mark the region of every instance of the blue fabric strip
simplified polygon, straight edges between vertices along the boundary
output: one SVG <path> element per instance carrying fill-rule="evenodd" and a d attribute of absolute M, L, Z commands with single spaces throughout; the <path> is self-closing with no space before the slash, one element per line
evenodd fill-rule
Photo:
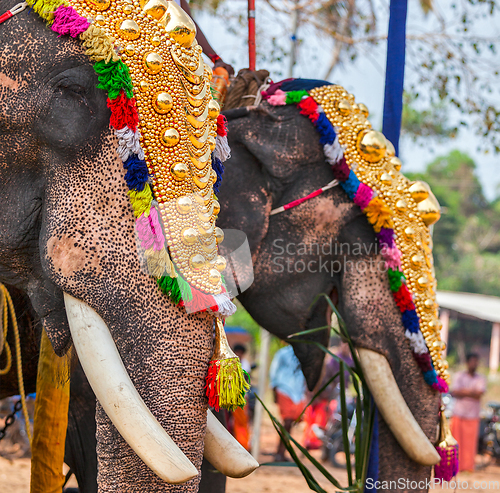
<path fill-rule="evenodd" d="M 327 85 L 332 85 L 330 82 L 321 80 L 309 79 L 289 79 L 282 82 L 281 90 L 285 92 L 304 90 L 308 91 L 318 87 L 321 87 Z"/>
<path fill-rule="evenodd" d="M 405 57 L 406 24 L 407 12 L 407 0 L 391 0 L 390 5 L 390 14 L 388 36 L 385 89 L 383 119 L 383 133 L 393 144 L 396 151 L 396 155 L 399 155 L 399 139 L 401 126 L 403 103 L 403 89 L 404 79 Z"/>

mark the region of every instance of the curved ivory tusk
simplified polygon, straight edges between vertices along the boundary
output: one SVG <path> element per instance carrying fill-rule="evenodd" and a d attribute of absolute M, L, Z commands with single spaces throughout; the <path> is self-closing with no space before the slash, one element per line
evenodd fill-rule
<path fill-rule="evenodd" d="M 132 383 L 123 364 L 107 326 L 100 316 L 84 302 L 64 293 L 66 311 L 74 345 L 87 378 L 97 398 L 107 414 L 123 438 L 151 470 L 166 482 L 174 484 L 185 482 L 197 476 L 199 472 L 172 440 L 148 409 Z"/>
<path fill-rule="evenodd" d="M 417 422 L 407 405 L 396 382 L 388 361 L 384 356 L 374 351 L 362 348 L 357 348 L 360 362 L 366 382 L 372 394 L 378 409 L 398 442 L 403 449 L 411 459 L 420 464 L 428 466 L 434 465 L 440 461 L 440 456 Z"/>
<path fill-rule="evenodd" d="M 233 478 L 242 478 L 247 476 L 260 466 L 259 464 L 247 450 L 239 443 L 208 409 L 207 416 L 207 426 L 205 440 L 204 456 L 218 471 L 227 476 Z"/>

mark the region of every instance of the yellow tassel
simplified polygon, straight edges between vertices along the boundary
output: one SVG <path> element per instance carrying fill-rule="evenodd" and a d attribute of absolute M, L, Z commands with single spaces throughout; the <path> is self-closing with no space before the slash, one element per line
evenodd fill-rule
<path fill-rule="evenodd" d="M 132 207 L 133 207 L 135 217 L 139 217 L 143 213 L 147 216 L 149 216 L 151 207 L 151 203 L 153 198 L 149 184 L 146 184 L 144 190 L 138 192 L 131 189 L 128 193 Z"/>
<path fill-rule="evenodd" d="M 52 24 L 54 20 L 54 13 L 59 6 L 63 5 L 68 6 L 67 2 L 63 0 L 27 0 L 28 5 L 33 8 L 34 11 L 44 19 L 47 21 L 48 25 Z"/>
<path fill-rule="evenodd" d="M 209 400 L 209 405 L 217 410 L 223 408 L 232 411 L 239 407 L 244 407 L 246 403 L 245 398 L 246 392 L 251 388 L 247 381 L 239 359 L 231 349 L 227 340 L 222 321 L 217 317 L 216 326 L 214 348 L 214 354 L 210 363 L 206 380 L 206 393 Z"/>
<path fill-rule="evenodd" d="M 91 24 L 86 31 L 80 35 L 80 39 L 83 41 L 83 45 L 88 48 L 85 54 L 89 56 L 92 61 L 100 61 L 104 60 L 107 64 L 111 61 L 117 61 L 120 59 L 107 35 L 102 29 Z"/>
<path fill-rule="evenodd" d="M 151 276 L 158 278 L 164 276 L 168 276 L 173 278 L 177 276 L 172 262 L 168 253 L 164 247 L 161 251 L 156 251 L 152 248 L 145 251 L 145 255 L 149 272 Z"/>
<path fill-rule="evenodd" d="M 363 210 L 368 220 L 373 226 L 374 231 L 379 233 L 382 227 L 390 229 L 394 228 L 391 209 L 378 197 L 374 197 L 370 202 L 368 206 Z"/>

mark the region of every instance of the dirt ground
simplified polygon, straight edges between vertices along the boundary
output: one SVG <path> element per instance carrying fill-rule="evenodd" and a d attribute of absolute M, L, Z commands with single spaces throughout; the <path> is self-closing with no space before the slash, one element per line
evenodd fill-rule
<path fill-rule="evenodd" d="M 228 479 L 226 493 L 305 493 L 309 490 L 299 470 L 294 467 L 281 467 L 263 466 L 249 477 L 242 479 Z M 21 458 L 7 459 L 0 456 L 0 493 L 29 493 L 30 463 L 29 458 Z M 450 484 L 448 488 L 436 488 L 431 490 L 436 492 L 445 491 L 477 491 L 481 492 L 500 491 L 500 466 L 490 465 L 472 474 L 459 474 L 458 478 L 459 484 Z M 278 439 L 269 421 L 265 420 L 263 424 L 260 463 L 271 462 Z M 327 467 L 330 472 L 342 485 L 346 485 L 346 474 L 345 470 Z M 334 487 L 324 480 L 320 479 L 319 474 L 314 475 L 322 487 L 329 493 L 336 491 Z M 73 477 L 67 486 L 77 486 Z M 294 434 L 297 438 L 301 436 L 300 427 Z"/>

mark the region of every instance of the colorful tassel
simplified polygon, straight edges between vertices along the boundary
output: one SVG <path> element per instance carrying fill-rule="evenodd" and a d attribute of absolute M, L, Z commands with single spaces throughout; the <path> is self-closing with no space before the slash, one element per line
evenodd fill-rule
<path fill-rule="evenodd" d="M 222 181 L 222 177 L 225 168 L 220 159 L 213 155 L 212 158 L 212 167 L 214 171 L 215 171 L 217 175 L 217 179 L 213 185 L 213 187 L 214 193 L 218 194 L 219 192 L 219 188 Z"/>
<path fill-rule="evenodd" d="M 239 359 L 230 348 L 224 331 L 223 322 L 217 317 L 215 327 L 215 331 L 214 354 L 210 363 L 206 379 L 206 394 L 209 401 L 209 405 L 217 411 L 221 408 L 233 411 L 238 407 L 242 408 L 246 405 L 245 396 L 246 392 L 251 388 L 246 379 L 248 375 L 242 368 Z"/>
<path fill-rule="evenodd" d="M 286 105 L 286 93 L 278 89 L 275 93 L 267 98 L 267 102 L 271 105 L 275 106 L 279 106 Z"/>
<path fill-rule="evenodd" d="M 120 94 L 121 90 L 123 90 L 128 98 L 133 98 L 133 86 L 128 67 L 120 60 L 107 63 L 104 61 L 99 61 L 94 64 L 94 69 L 98 75 L 99 83 L 97 87 L 107 92 L 109 99 L 116 99 Z"/>
<path fill-rule="evenodd" d="M 79 15 L 73 7 L 68 7 L 64 5 L 60 5 L 54 13 L 54 21 L 51 28 L 53 31 L 59 34 L 59 36 L 65 35 L 69 35 L 74 38 L 83 33 L 88 29 L 90 25 L 87 19 Z"/>
<path fill-rule="evenodd" d="M 130 190 L 128 193 L 129 197 L 134 213 L 135 217 L 139 217 L 142 214 L 149 215 L 153 199 L 151 189 L 147 183 L 141 192 Z"/>
<path fill-rule="evenodd" d="M 387 228 L 393 229 L 394 226 L 392 216 L 392 211 L 380 198 L 376 197 L 371 200 L 369 204 L 363 211 L 367 217 L 368 220 L 372 225 L 376 233 L 380 232 L 382 227 Z"/>
<path fill-rule="evenodd" d="M 445 407 L 441 405 L 440 412 L 440 430 L 439 437 L 436 448 L 441 458 L 440 462 L 434 466 L 434 474 L 436 479 L 443 481 L 449 481 L 458 474 L 459 466 L 459 457 L 458 444 L 452 435 L 446 417 L 444 413 Z"/>
<path fill-rule="evenodd" d="M 134 98 L 129 99 L 122 90 L 117 98 L 113 99 L 108 98 L 107 103 L 108 108 L 111 110 L 111 115 L 110 122 L 111 126 L 117 130 L 127 127 L 135 132 L 139 123 L 139 119 L 136 106 L 136 102 Z"/>
<path fill-rule="evenodd" d="M 230 158 L 230 148 L 228 143 L 227 136 L 217 135 L 216 142 L 216 146 L 214 150 L 214 154 L 223 164 L 226 160 Z"/>

